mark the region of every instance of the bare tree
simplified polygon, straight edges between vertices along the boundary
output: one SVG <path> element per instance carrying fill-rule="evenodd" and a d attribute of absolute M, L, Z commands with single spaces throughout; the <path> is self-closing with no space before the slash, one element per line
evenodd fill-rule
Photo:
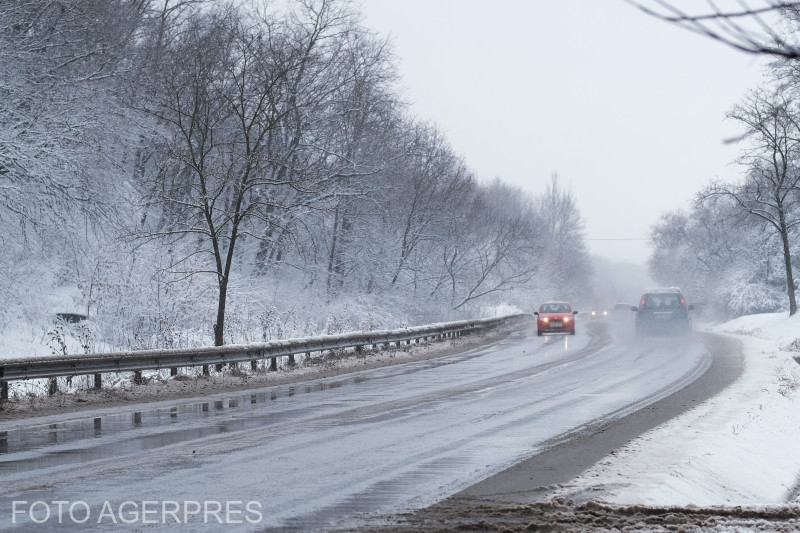
<path fill-rule="evenodd" d="M 327 243 L 326 289 L 329 298 L 339 293 L 343 288 L 350 274 L 363 270 L 365 263 L 369 264 L 371 253 L 362 251 L 369 246 L 371 239 L 361 239 L 364 224 L 373 224 L 378 208 L 376 198 L 382 189 L 381 174 L 397 156 L 401 119 L 398 111 L 399 103 L 393 92 L 396 75 L 392 58 L 386 43 L 362 32 L 353 32 L 351 44 L 342 59 L 342 82 L 336 84 L 331 100 L 330 113 L 323 114 L 322 127 L 316 137 L 317 146 L 325 157 L 325 168 L 337 167 L 338 178 L 328 188 L 331 198 L 328 207 L 330 233 Z M 371 272 L 365 290 L 370 293 L 374 288 L 375 273 Z"/>
<path fill-rule="evenodd" d="M 105 213 L 101 192 L 108 184 L 98 182 L 90 170 L 103 164 L 106 172 L 110 171 L 113 148 L 102 141 L 111 139 L 110 124 L 116 122 L 110 96 L 114 81 L 130 52 L 134 35 L 144 20 L 147 2 L 103 2 L 70 0 L 62 2 L 39 2 L 27 0 L 8 0 L 0 10 L 0 161 L 0 223 L 4 224 L 2 235 L 19 237 L 19 242 L 29 246 L 39 236 L 46 232 L 65 233 L 58 230 L 71 225 L 71 215 L 86 214 L 91 218 L 100 217 Z"/>
<path fill-rule="evenodd" d="M 780 31 L 776 30 L 776 21 L 796 19 L 800 3 L 796 2 L 781 2 L 773 0 L 763 0 L 751 7 L 749 3 L 742 0 L 738 2 L 735 8 L 725 10 L 718 7 L 718 2 L 706 1 L 707 11 L 697 14 L 691 14 L 678 7 L 674 3 L 663 0 L 653 0 L 646 2 L 626 0 L 631 4 L 637 7 L 647 14 L 682 27 L 688 30 L 721 42 L 743 52 L 793 59 L 800 57 L 800 44 L 791 42 Z"/>
<path fill-rule="evenodd" d="M 705 198 L 700 194 L 689 211 L 676 211 L 664 213 L 650 229 L 650 240 L 653 252 L 648 261 L 650 275 L 659 283 L 680 285 L 697 302 L 703 302 L 705 311 L 727 317 L 745 314 L 775 312 L 785 307 L 785 278 L 782 247 L 777 241 L 775 232 L 770 230 L 765 222 L 744 212 L 731 196 L 718 196 Z"/>
<path fill-rule="evenodd" d="M 584 223 L 573 192 L 562 184 L 558 175 L 553 173 L 544 193 L 537 198 L 536 206 L 537 212 L 537 228 L 546 244 L 539 261 L 549 273 L 545 281 L 553 292 L 565 296 L 578 295 L 588 289 L 588 281 L 591 274 L 591 264 L 584 240 Z"/>
<path fill-rule="evenodd" d="M 64 0 L 55 3 L 30 0 L 6 0 L 0 8 L 0 247 L 0 296 L 6 304 L 0 312 L 17 316 L 21 305 L 28 317 L 49 313 L 36 300 L 47 298 L 49 285 L 85 282 L 91 275 L 87 251 L 100 242 L 108 246 L 116 236 L 116 224 L 130 195 L 120 192 L 126 188 L 124 169 L 132 127 L 123 120 L 113 97 L 120 75 L 134 54 L 136 34 L 145 22 L 149 0 L 125 1 Z"/>
<path fill-rule="evenodd" d="M 541 240 L 535 236 L 536 221 L 531 198 L 521 191 L 495 180 L 487 186 L 473 186 L 452 197 L 453 201 L 447 208 L 448 217 L 435 232 L 436 238 L 430 249 L 435 262 L 429 266 L 431 289 L 430 296 L 448 300 L 452 310 L 457 310 L 481 298 L 510 292 L 528 285 L 541 267 L 535 258 L 541 249 Z"/>
<path fill-rule="evenodd" d="M 743 104 L 737 105 L 728 115 L 746 128 L 745 137 L 752 145 L 744 151 L 739 161 L 745 167 L 747 174 L 744 182 L 734 185 L 714 181 L 701 195 L 701 199 L 722 196 L 732 198 L 743 212 L 767 223 L 778 236 L 782 246 L 790 315 L 795 314 L 797 310 L 790 238 L 792 231 L 800 225 L 800 217 L 796 205 L 797 195 L 800 190 L 800 124 L 796 119 L 797 113 L 796 103 L 779 95 L 774 95 L 760 89 L 749 93 Z"/>
<path fill-rule="evenodd" d="M 452 151 L 439 131 L 430 125 L 417 124 L 410 126 L 408 145 L 403 150 L 402 166 L 397 169 L 397 176 L 391 185 L 389 203 L 386 209 L 391 215 L 391 224 L 388 230 L 395 234 L 393 239 L 396 249 L 394 263 L 392 267 L 390 286 L 395 286 L 403 275 L 408 275 L 412 280 L 418 267 L 410 263 L 413 256 L 426 242 L 434 240 L 437 234 L 437 227 L 442 227 L 453 214 L 453 208 L 463 196 L 465 191 L 474 188 L 473 178 L 464 164 Z"/>
<path fill-rule="evenodd" d="M 529 199 L 518 190 L 504 185 L 497 179 L 486 192 L 485 206 L 475 205 L 478 215 L 474 219 L 473 232 L 466 253 L 466 275 L 462 280 L 462 290 L 451 306 L 456 310 L 473 301 L 491 294 L 508 292 L 528 285 L 542 266 L 535 259 L 538 251 L 542 249 L 541 242 L 536 238 L 534 230 L 533 210 Z"/>
<path fill-rule="evenodd" d="M 199 11 L 185 25 L 184 36 L 169 52 L 169 59 L 159 64 L 160 86 L 142 109 L 159 119 L 171 136 L 165 162 L 155 180 L 149 201 L 162 207 L 161 219 L 152 222 L 145 232 L 146 238 L 185 243 L 185 251 L 170 268 L 189 277 L 203 272 L 213 274 L 217 283 L 217 310 L 214 331 L 215 345 L 223 345 L 228 290 L 232 274 L 241 257 L 236 246 L 242 240 L 263 241 L 289 230 L 298 213 L 321 207 L 333 196 L 341 179 L 353 172 L 353 162 L 320 147 L 317 125 L 322 122 L 338 88 L 353 78 L 346 59 L 351 34 L 358 31 L 353 13 L 343 3 L 332 0 L 298 2 L 288 15 L 237 10 L 232 7 Z"/>

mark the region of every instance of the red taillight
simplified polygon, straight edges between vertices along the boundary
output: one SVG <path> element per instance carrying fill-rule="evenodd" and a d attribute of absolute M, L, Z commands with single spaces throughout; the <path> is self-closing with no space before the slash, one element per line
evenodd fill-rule
<path fill-rule="evenodd" d="M 685 301 L 682 297 L 680 301 L 681 305 L 685 305 Z"/>
<path fill-rule="evenodd" d="M 642 308 L 643 307 L 645 306 L 645 299 L 642 299 L 640 304 Z"/>

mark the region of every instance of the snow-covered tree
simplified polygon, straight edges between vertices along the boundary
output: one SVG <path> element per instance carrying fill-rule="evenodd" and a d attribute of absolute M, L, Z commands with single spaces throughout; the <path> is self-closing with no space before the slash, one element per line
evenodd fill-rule
<path fill-rule="evenodd" d="M 702 193 L 705 198 L 723 196 L 731 198 L 742 212 L 765 223 L 768 229 L 775 234 L 781 243 L 790 316 L 797 312 L 796 289 L 793 274 L 791 236 L 800 223 L 800 212 L 796 202 L 800 189 L 800 107 L 784 94 L 776 94 L 760 89 L 749 93 L 743 103 L 734 107 L 729 116 L 745 128 L 744 139 L 749 145 L 744 149 L 739 161 L 746 171 L 745 179 L 738 184 L 713 183 Z"/>

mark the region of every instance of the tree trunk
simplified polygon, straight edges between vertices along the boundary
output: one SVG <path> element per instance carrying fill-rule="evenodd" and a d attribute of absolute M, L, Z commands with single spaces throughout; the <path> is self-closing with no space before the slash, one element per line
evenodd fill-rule
<path fill-rule="evenodd" d="M 352 229 L 352 225 L 346 211 L 341 206 L 337 206 L 335 210 L 334 224 L 332 241 L 328 264 L 327 289 L 329 298 L 334 295 L 339 294 L 344 285 L 346 271 L 346 259 L 344 255 L 350 242 L 350 233 Z"/>
<path fill-rule="evenodd" d="M 787 289 L 789 297 L 789 313 L 792 317 L 797 311 L 796 297 L 792 269 L 790 246 L 788 235 L 788 231 L 783 223 L 781 219 L 782 224 L 780 232 L 783 248 L 787 285 Z"/>
<path fill-rule="evenodd" d="M 339 226 L 339 207 L 337 206 L 334 213 L 334 223 L 331 247 L 328 264 L 328 268 L 326 284 L 327 292 L 329 298 L 332 293 L 334 269 L 336 255 L 338 251 L 337 246 Z"/>
<path fill-rule="evenodd" d="M 218 309 L 216 322 L 213 327 L 214 331 L 214 340 L 215 346 L 220 346 L 224 345 L 224 329 L 225 315 L 227 291 L 227 279 L 223 278 L 219 284 L 219 288 Z"/>

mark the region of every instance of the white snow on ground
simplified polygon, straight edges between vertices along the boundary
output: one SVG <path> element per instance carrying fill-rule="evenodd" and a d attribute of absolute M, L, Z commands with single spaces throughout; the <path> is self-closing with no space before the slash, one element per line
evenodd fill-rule
<path fill-rule="evenodd" d="M 596 464 L 575 480 L 558 491 L 562 495 L 588 497 L 616 504 L 641 504 L 655 506 L 685 505 L 710 506 L 776 504 L 789 501 L 800 502 L 795 491 L 799 481 L 800 463 L 800 366 L 792 357 L 800 355 L 799 351 L 787 351 L 787 346 L 794 342 L 794 350 L 800 350 L 800 314 L 790 318 L 787 313 L 746 316 L 724 324 L 702 329 L 735 336 L 743 343 L 745 362 L 743 374 L 734 384 L 721 393 L 684 414 L 648 432 Z"/>

